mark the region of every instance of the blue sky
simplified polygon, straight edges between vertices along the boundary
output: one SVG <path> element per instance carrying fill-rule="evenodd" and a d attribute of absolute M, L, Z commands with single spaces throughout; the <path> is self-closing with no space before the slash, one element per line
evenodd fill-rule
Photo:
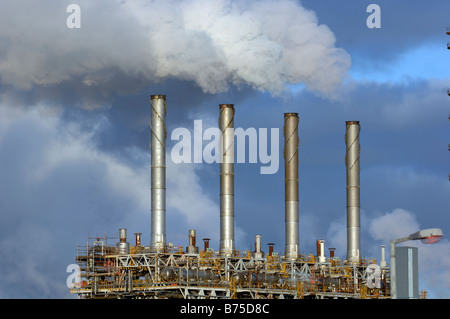
<path fill-rule="evenodd" d="M 247 249 L 253 246 L 254 235 L 261 234 L 263 245 L 275 241 L 275 251 L 284 252 L 284 174 L 282 152 L 283 112 L 298 112 L 300 117 L 300 250 L 306 254 L 314 252 L 316 239 L 324 239 L 326 248 L 335 247 L 337 256 L 344 258 L 346 253 L 345 136 L 345 120 L 361 121 L 361 249 L 364 257 L 380 259 L 380 245 L 388 245 L 390 239 L 404 236 L 423 228 L 440 227 L 449 235 L 449 122 L 450 52 L 447 48 L 450 3 L 442 1 L 293 1 L 218 1 L 186 0 L 176 7 L 174 1 L 28 1 L 20 3 L 0 2 L 0 262 L 0 298 L 70 298 L 66 285 L 67 266 L 74 263 L 77 243 L 84 244 L 89 236 L 117 236 L 119 228 L 126 227 L 131 241 L 133 232 L 142 232 L 145 245 L 150 241 L 150 94 L 167 94 L 168 150 L 177 142 L 170 140 L 170 133 L 177 127 L 193 128 L 194 120 L 202 120 L 204 128 L 217 125 L 219 103 L 233 103 L 236 109 L 235 127 L 280 128 L 279 171 L 271 175 L 261 175 L 260 164 L 236 164 L 235 191 L 236 240 L 238 249 Z M 219 168 L 217 164 L 174 164 L 168 155 L 167 206 L 167 237 L 170 242 L 186 246 L 188 229 L 196 229 L 199 238 L 211 237 L 211 247 L 218 250 L 219 204 Z M 450 242 L 445 238 L 433 246 L 409 242 L 419 247 L 420 289 L 426 289 L 430 298 L 450 298 Z M 381 7 L 381 29 L 368 29 L 366 8 L 372 2 Z M 72 3 L 80 4 L 81 29 L 68 29 L 66 7 Z"/>
<path fill-rule="evenodd" d="M 357 55 L 353 56 L 353 64 L 354 68 L 349 72 L 351 77 L 359 81 L 373 81 L 382 83 L 385 82 L 396 83 L 418 79 L 444 79 L 448 78 L 450 68 L 448 64 L 448 52 L 445 48 L 446 44 L 442 41 L 437 41 L 424 44 L 406 51 L 399 56 L 395 61 L 379 69 L 368 67 L 368 69 L 354 66 L 360 64 L 364 65 L 364 58 Z"/>

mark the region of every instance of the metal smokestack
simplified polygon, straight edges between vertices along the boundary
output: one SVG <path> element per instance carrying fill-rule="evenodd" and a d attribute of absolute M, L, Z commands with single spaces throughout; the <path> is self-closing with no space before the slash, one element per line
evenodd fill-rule
<path fill-rule="evenodd" d="M 299 139 L 298 134 L 298 128 L 299 120 L 298 113 L 284 113 L 284 138 L 285 144 L 284 148 L 285 170 L 285 258 L 290 259 L 296 259 L 299 254 L 299 199 L 298 156 Z"/>
<path fill-rule="evenodd" d="M 382 268 L 386 268 L 387 262 L 386 264 L 385 253 L 385 245 L 381 245 L 381 256 L 380 267 Z"/>
<path fill-rule="evenodd" d="M 151 248 L 157 251 L 163 250 L 166 245 L 166 160 L 165 143 L 167 135 L 165 123 L 166 111 L 165 95 L 152 95 L 151 98 L 151 182 Z"/>
<path fill-rule="evenodd" d="M 189 230 L 189 246 L 185 248 L 187 253 L 192 253 L 197 254 L 199 253 L 199 249 L 196 245 L 196 231 L 194 230 Z"/>
<path fill-rule="evenodd" d="M 264 252 L 261 251 L 261 235 L 255 235 L 255 251 L 253 253 L 254 258 L 256 259 L 260 259 L 264 257 Z"/>
<path fill-rule="evenodd" d="M 142 233 L 135 233 L 135 236 L 136 246 L 141 246 L 141 237 Z"/>
<path fill-rule="evenodd" d="M 119 254 L 129 254 L 130 252 L 130 245 L 127 241 L 127 229 L 122 228 L 119 231 L 120 240 L 116 245 Z"/>
<path fill-rule="evenodd" d="M 360 128 L 359 121 L 346 121 L 346 128 L 345 140 L 346 144 L 346 152 L 345 161 L 347 169 L 347 173 L 346 177 L 347 183 L 347 260 L 351 262 L 357 262 L 361 258 L 360 247 L 360 149 L 359 138 Z"/>
<path fill-rule="evenodd" d="M 121 242 L 126 242 L 127 238 L 127 229 L 122 228 L 122 229 L 119 230 L 120 243 Z"/>
<path fill-rule="evenodd" d="M 234 112 L 235 114 L 234 105 L 230 104 L 221 104 L 219 107 L 220 111 L 219 120 L 219 127 L 221 131 L 220 148 L 221 153 L 220 174 L 220 253 L 224 255 L 231 255 L 235 249 L 234 236 Z"/>

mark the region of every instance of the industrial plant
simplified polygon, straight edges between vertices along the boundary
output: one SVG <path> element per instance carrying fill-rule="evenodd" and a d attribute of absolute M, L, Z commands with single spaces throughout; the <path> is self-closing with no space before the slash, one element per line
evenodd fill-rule
<path fill-rule="evenodd" d="M 237 250 L 235 246 L 234 177 L 234 125 L 235 109 L 233 104 L 219 104 L 219 128 L 221 132 L 220 188 L 220 217 L 220 241 L 218 251 L 210 247 L 210 238 L 203 238 L 200 245 L 195 229 L 186 229 L 187 241 L 181 245 L 174 245 L 166 241 L 166 97 L 162 95 L 151 95 L 151 236 L 149 246 L 142 242 L 141 233 L 135 233 L 131 245 L 126 229 L 119 228 L 119 241 L 108 242 L 108 237 L 89 238 L 86 244 L 77 246 L 76 262 L 80 268 L 81 280 L 69 291 L 81 298 L 226 299 L 386 299 L 390 298 L 390 269 L 385 260 L 385 246 L 381 246 L 381 260 L 363 258 L 361 253 L 360 236 L 360 122 L 351 120 L 345 123 L 347 207 L 347 255 L 345 260 L 335 257 L 333 247 L 326 247 L 326 241 L 314 239 L 317 247 L 315 254 L 301 254 L 299 247 L 299 139 L 298 131 L 299 121 L 298 113 L 284 113 L 285 224 L 285 239 L 284 254 L 274 252 L 273 244 L 269 244 L 269 252 L 262 251 L 260 234 L 254 236 L 254 250 Z"/>

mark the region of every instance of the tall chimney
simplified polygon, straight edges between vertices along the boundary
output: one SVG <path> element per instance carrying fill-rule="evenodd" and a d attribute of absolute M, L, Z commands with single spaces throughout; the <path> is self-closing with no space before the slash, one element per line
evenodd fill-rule
<path fill-rule="evenodd" d="M 284 148 L 285 170 L 285 258 L 290 259 L 296 259 L 299 254 L 299 190 L 298 186 L 299 182 L 298 171 L 298 148 L 299 144 L 298 129 L 299 120 L 298 113 L 284 113 L 284 138 L 285 144 Z"/>
<path fill-rule="evenodd" d="M 221 131 L 220 148 L 221 153 L 220 174 L 220 253 L 223 255 L 231 255 L 235 249 L 234 236 L 234 112 L 235 114 L 234 105 L 230 104 L 221 104 L 219 107 L 220 111 L 219 120 L 219 127 Z"/>
<path fill-rule="evenodd" d="M 359 121 L 347 121 L 345 138 L 346 144 L 346 150 L 345 161 L 347 169 L 346 182 L 347 180 L 347 260 L 350 262 L 357 262 L 361 258 L 360 245 L 360 149 L 359 138 L 360 128 Z"/>
<path fill-rule="evenodd" d="M 165 143 L 167 134 L 165 124 L 166 110 L 165 95 L 152 95 L 151 98 L 151 182 L 151 248 L 157 251 L 162 251 L 166 245 L 166 162 Z"/>

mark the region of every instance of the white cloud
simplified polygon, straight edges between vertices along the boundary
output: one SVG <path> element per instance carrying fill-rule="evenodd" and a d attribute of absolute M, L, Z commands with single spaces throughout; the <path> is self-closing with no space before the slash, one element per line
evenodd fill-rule
<path fill-rule="evenodd" d="M 419 230 L 419 225 L 414 214 L 410 212 L 399 208 L 392 211 L 372 220 L 369 227 L 369 230 L 374 239 L 386 241 L 386 242 L 392 239 L 401 238 L 407 236 L 412 233 Z"/>
<path fill-rule="evenodd" d="M 335 47 L 335 37 L 328 27 L 319 24 L 316 15 L 292 0 L 230 1 L 185 0 L 127 1 L 78 1 L 81 11 L 81 29 L 68 29 L 66 25 L 67 12 L 63 2 L 54 0 L 44 2 L 28 0 L 20 3 L 4 2 L 0 5 L 0 39 L 3 45 L 0 51 L 0 75 L 1 83 L 23 89 L 30 89 L 36 86 L 50 86 L 70 81 L 80 93 L 91 94 L 96 91 L 101 95 L 135 89 L 143 83 L 152 83 L 171 78 L 193 81 L 207 93 L 224 92 L 231 83 L 238 85 L 248 85 L 256 89 L 279 94 L 287 84 L 305 83 L 308 88 L 326 95 L 331 93 L 340 83 L 350 64 L 350 56 L 343 50 Z"/>
<path fill-rule="evenodd" d="M 341 256 L 341 258 L 346 258 L 347 250 L 347 233 L 346 216 L 344 213 L 341 218 L 330 222 L 327 232 L 327 241 L 326 245 L 329 247 L 333 247 L 336 248 L 336 256 Z"/>

